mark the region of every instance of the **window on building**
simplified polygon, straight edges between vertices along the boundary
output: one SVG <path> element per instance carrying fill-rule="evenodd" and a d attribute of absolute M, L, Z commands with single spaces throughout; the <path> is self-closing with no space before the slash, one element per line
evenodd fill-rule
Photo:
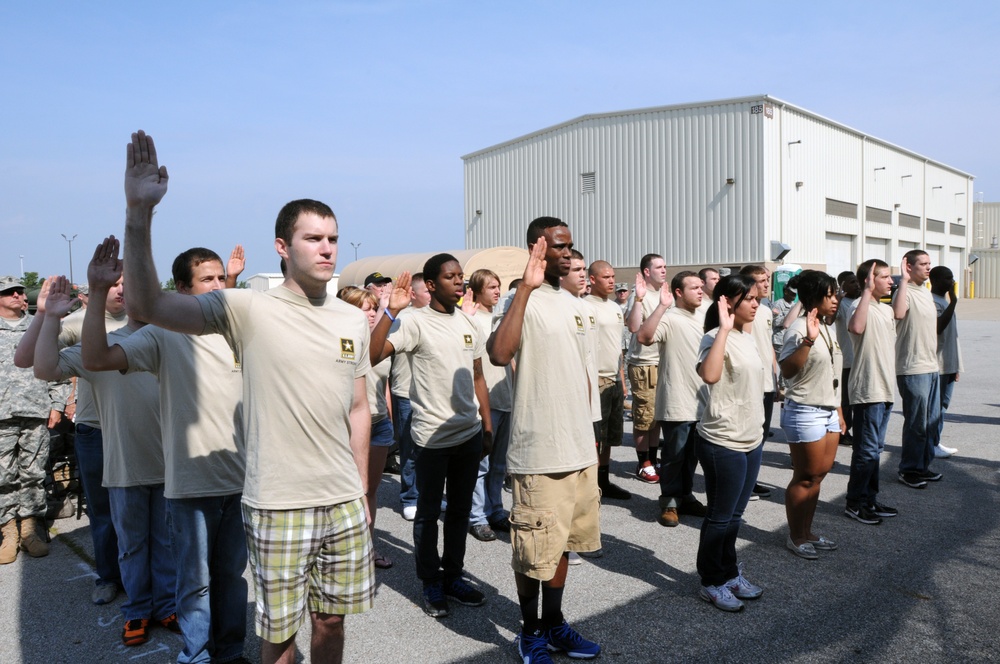
<path fill-rule="evenodd" d="M 857 204 L 850 203 L 828 198 L 826 200 L 826 214 L 829 215 L 849 218 L 857 220 L 858 216 L 858 208 Z"/>
<path fill-rule="evenodd" d="M 920 217 L 913 215 L 903 213 L 899 213 L 899 226 L 904 227 L 918 229 L 920 228 Z"/>
<path fill-rule="evenodd" d="M 872 222 L 891 224 L 892 216 L 891 211 L 883 209 L 871 207 L 866 207 L 866 220 Z"/>

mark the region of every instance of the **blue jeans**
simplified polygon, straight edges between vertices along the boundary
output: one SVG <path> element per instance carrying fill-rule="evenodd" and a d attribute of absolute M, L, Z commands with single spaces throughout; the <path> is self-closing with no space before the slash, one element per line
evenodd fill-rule
<path fill-rule="evenodd" d="M 696 500 L 693 495 L 693 479 L 698 461 L 696 449 L 698 443 L 697 422 L 674 422 L 660 421 L 660 430 L 664 438 L 661 446 L 660 485 L 661 493 L 659 501 L 661 510 L 671 506 L 677 508 L 683 504 Z"/>
<path fill-rule="evenodd" d="M 177 660 L 181 664 L 223 662 L 242 656 L 245 641 L 248 588 L 243 576 L 247 565 L 247 552 L 241 505 L 242 493 L 222 496 L 178 499 L 167 499 L 167 525 L 177 572 L 176 595 L 177 614 L 185 645 Z"/>
<path fill-rule="evenodd" d="M 493 431 L 493 446 L 490 454 L 480 461 L 478 476 L 473 495 L 470 521 L 471 525 L 492 524 L 503 521 L 507 515 L 503 507 L 502 488 L 507 466 L 506 458 L 509 442 L 511 421 L 509 412 L 493 410 L 491 416 Z"/>
<path fill-rule="evenodd" d="M 163 620 L 175 612 L 176 576 L 167 527 L 164 485 L 158 485 L 108 488 L 112 519 L 118 536 L 119 558 L 123 587 L 129 597 L 121 608 L 125 620 L 144 618 Z"/>
<path fill-rule="evenodd" d="M 417 576 L 426 584 L 443 580 L 448 581 L 462 576 L 473 492 L 482 451 L 482 432 L 480 431 L 462 444 L 440 449 L 418 448 L 415 464 L 418 493 L 417 510 L 413 525 L 413 533 Z M 447 482 L 447 506 L 443 529 L 443 555 L 438 554 L 438 520 L 440 513 L 442 496 Z"/>
<path fill-rule="evenodd" d="M 940 416 L 938 430 L 938 436 L 936 444 L 940 444 L 941 433 L 944 425 L 944 416 L 950 404 L 955 384 L 957 381 L 957 374 L 940 374 Z"/>
<path fill-rule="evenodd" d="M 847 506 L 855 509 L 870 505 L 875 501 L 879 491 L 879 475 L 880 455 L 885 445 L 885 438 L 893 403 L 889 401 L 852 405 L 854 427 L 853 431 L 851 464 L 846 499 Z"/>
<path fill-rule="evenodd" d="M 76 428 L 74 444 L 78 467 L 86 501 L 97 575 L 96 585 L 116 584 L 120 586 L 122 582 L 118 561 L 118 544 L 117 535 L 112 520 L 111 509 L 108 491 L 103 485 L 103 438 L 101 430 L 80 423 Z"/>
<path fill-rule="evenodd" d="M 904 419 L 902 435 L 902 452 L 898 470 L 902 473 L 927 471 L 930 464 L 934 457 L 934 448 L 938 443 L 941 417 L 940 376 L 936 373 L 897 376 L 897 385 L 902 402 Z"/>
<path fill-rule="evenodd" d="M 704 473 L 707 499 L 707 514 L 702 523 L 697 559 L 697 568 L 703 586 L 719 586 L 738 575 L 738 564 L 735 546 L 743 514 L 757 479 L 762 457 L 763 443 L 750 452 L 739 452 L 699 439 L 695 448 Z"/>
<path fill-rule="evenodd" d="M 400 482 L 400 500 L 403 507 L 417 505 L 418 491 L 415 479 L 415 469 L 416 447 L 411 434 L 412 409 L 410 399 L 392 395 L 393 421 L 396 438 L 399 444 Z"/>

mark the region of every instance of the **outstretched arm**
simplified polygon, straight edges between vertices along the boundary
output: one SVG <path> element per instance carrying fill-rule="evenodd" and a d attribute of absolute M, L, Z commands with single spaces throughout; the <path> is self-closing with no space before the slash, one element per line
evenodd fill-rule
<path fill-rule="evenodd" d="M 532 247 L 522 280 L 516 290 L 513 298 L 500 323 L 487 341 L 487 352 L 494 366 L 506 366 L 511 363 L 520 346 L 525 311 L 530 294 L 543 283 L 545 274 L 547 241 L 541 236 Z"/>
<path fill-rule="evenodd" d="M 948 288 L 946 295 L 948 300 L 948 304 L 944 311 L 937 317 L 937 333 L 941 335 L 953 319 L 958 299 L 955 293 L 955 283 L 952 279 Z"/>
<path fill-rule="evenodd" d="M 161 291 L 152 255 L 150 230 L 154 207 L 161 201 L 167 190 L 168 174 L 165 166 L 159 166 L 153 139 L 141 130 L 133 135 L 127 150 L 127 162 L 125 176 L 125 189 L 127 205 L 125 241 L 125 285 L 127 293 L 126 304 L 130 317 L 168 329 L 190 334 L 203 333 L 206 322 L 200 306 L 193 296 Z"/>
<path fill-rule="evenodd" d="M 724 366 L 726 344 L 729 334 L 733 330 L 735 319 L 733 312 L 729 310 L 728 301 L 725 296 L 720 296 L 718 302 L 718 308 L 720 324 L 716 337 L 704 361 L 698 365 L 697 371 L 705 383 L 709 385 L 715 384 L 721 379 Z"/>
<path fill-rule="evenodd" d="M 642 322 L 642 300 L 647 294 L 647 287 L 641 272 L 636 275 L 635 281 L 634 296 L 632 307 L 628 311 L 626 315 L 626 326 L 630 333 L 637 334 Z"/>
<path fill-rule="evenodd" d="M 910 277 L 910 266 L 905 256 L 901 263 L 901 277 L 895 294 L 892 300 L 892 307 L 895 320 L 902 320 L 906 315 L 908 311 L 907 290 Z"/>
<path fill-rule="evenodd" d="M 110 235 L 97 247 L 88 268 L 88 280 L 91 293 L 91 301 L 85 313 L 81 338 L 81 357 L 85 370 L 94 371 L 123 370 L 127 369 L 127 358 L 120 345 L 108 346 L 105 322 L 106 299 L 111 288 L 116 284 L 122 273 L 122 262 L 119 258 L 119 241 Z"/>
<path fill-rule="evenodd" d="M 388 301 L 382 309 L 383 313 L 388 312 L 389 316 L 381 315 L 371 333 L 370 346 L 370 361 L 373 367 L 393 354 L 395 350 L 392 344 L 386 340 L 393 321 L 398 314 L 409 305 L 412 296 L 411 285 L 411 276 L 409 272 L 405 271 L 395 279 L 393 288 L 388 297 Z"/>
<path fill-rule="evenodd" d="M 28 328 L 18 343 L 13 360 L 15 366 L 22 368 L 31 368 L 34 362 L 35 346 L 45 318 L 45 303 L 52 283 L 56 276 L 54 275 L 47 278 L 43 283 L 36 302 L 36 314 Z"/>
<path fill-rule="evenodd" d="M 245 260 L 244 249 L 241 244 L 237 244 L 231 253 L 227 264 L 225 284 L 226 288 L 235 288 L 238 283 L 238 278 L 245 268 Z"/>
<path fill-rule="evenodd" d="M 59 369 L 59 346 L 58 341 L 61 319 L 70 312 L 77 299 L 71 295 L 71 286 L 65 277 L 53 277 L 46 305 L 46 310 L 42 327 L 40 331 L 35 345 L 34 362 L 34 374 L 36 378 L 49 381 L 64 379 L 63 375 Z"/>
<path fill-rule="evenodd" d="M 644 345 L 651 345 L 655 336 L 656 330 L 664 314 L 673 303 L 674 299 L 667 284 L 664 284 L 659 291 L 659 304 L 645 321 L 643 321 L 636 334 L 638 342 Z"/>
<path fill-rule="evenodd" d="M 865 287 L 860 297 L 853 313 L 848 323 L 848 331 L 853 334 L 857 335 L 861 335 L 865 332 L 870 305 L 874 297 L 873 293 L 874 285 L 874 276 L 875 270 L 873 265 L 866 278 Z"/>

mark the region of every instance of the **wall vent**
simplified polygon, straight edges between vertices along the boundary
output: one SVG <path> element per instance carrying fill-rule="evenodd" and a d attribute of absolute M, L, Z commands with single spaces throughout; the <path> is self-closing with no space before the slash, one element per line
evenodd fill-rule
<path fill-rule="evenodd" d="M 581 193 L 583 194 L 594 193 L 596 185 L 596 180 L 594 171 L 587 173 L 581 173 L 580 179 Z"/>
<path fill-rule="evenodd" d="M 902 227 L 918 229 L 920 228 L 920 217 L 913 215 L 903 213 L 899 213 L 899 226 Z"/>
<path fill-rule="evenodd" d="M 892 219 L 892 215 L 891 211 L 883 209 L 871 207 L 866 207 L 866 220 L 872 222 L 891 224 Z"/>
<path fill-rule="evenodd" d="M 827 198 L 826 201 L 826 214 L 829 215 L 854 219 L 858 219 L 858 208 L 857 204 L 850 203 Z"/>

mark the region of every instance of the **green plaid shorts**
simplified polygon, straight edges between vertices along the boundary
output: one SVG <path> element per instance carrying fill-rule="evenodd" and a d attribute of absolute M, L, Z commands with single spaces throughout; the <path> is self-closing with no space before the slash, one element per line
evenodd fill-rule
<path fill-rule="evenodd" d="M 372 544 L 366 522 L 363 500 L 359 499 L 336 505 L 289 510 L 265 510 L 242 506 L 250 563 L 252 567 L 256 600 L 256 631 L 260 637 L 272 643 L 281 643 L 293 637 L 307 617 L 306 612 L 339 615 L 360 613 L 372 608 L 375 590 Z"/>

